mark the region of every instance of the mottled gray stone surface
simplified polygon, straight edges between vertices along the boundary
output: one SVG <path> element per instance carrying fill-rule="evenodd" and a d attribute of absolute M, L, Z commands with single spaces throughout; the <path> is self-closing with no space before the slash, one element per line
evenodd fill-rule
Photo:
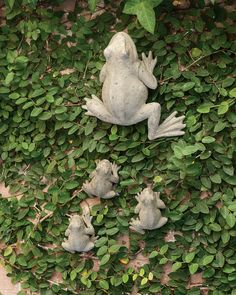
<path fill-rule="evenodd" d="M 98 162 L 96 169 L 92 172 L 90 176 L 91 180 L 90 181 L 86 181 L 83 185 L 83 189 L 88 195 L 92 196 L 96 196 L 101 198 L 108 199 L 112 198 L 118 195 L 115 191 L 115 185 L 118 183 L 119 179 L 118 172 L 119 168 L 116 164 L 112 163 L 105 159 Z"/>
<path fill-rule="evenodd" d="M 136 219 L 131 219 L 130 225 L 130 229 L 138 232 L 142 234 L 144 234 L 146 230 L 150 230 L 157 229 L 161 227 L 166 223 L 168 219 L 167 218 L 162 216 L 160 209 L 162 209 L 166 208 L 165 204 L 164 203 L 160 198 L 160 193 L 158 192 L 153 192 L 153 190 L 149 187 L 145 189 L 135 197 L 138 202 L 137 206 L 135 208 L 135 213 L 139 215 L 140 216 Z"/>
<path fill-rule="evenodd" d="M 94 243 L 96 239 L 93 225 L 91 223 L 92 217 L 90 217 L 89 213 L 86 213 L 81 216 L 79 215 L 74 215 L 70 218 L 70 222 L 68 227 L 64 235 L 68 238 L 62 243 L 62 247 L 67 251 L 72 252 L 70 253 L 81 252 L 87 252 L 94 248 Z"/>

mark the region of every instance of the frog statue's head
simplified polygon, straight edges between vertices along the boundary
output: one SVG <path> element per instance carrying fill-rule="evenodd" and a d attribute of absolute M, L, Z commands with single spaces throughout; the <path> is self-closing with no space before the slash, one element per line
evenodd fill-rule
<path fill-rule="evenodd" d="M 73 232 L 82 231 L 84 228 L 84 223 L 82 219 L 79 215 L 73 215 L 70 220 L 70 224 L 69 226 L 71 231 Z"/>
<path fill-rule="evenodd" d="M 138 60 L 138 56 L 135 44 L 131 38 L 127 33 L 123 32 L 118 32 L 113 36 L 108 45 L 105 49 L 104 51 L 104 55 L 106 59 L 106 61 L 112 60 L 116 60 L 116 62 L 123 61 L 128 61 L 132 63 L 136 62 Z"/>
<path fill-rule="evenodd" d="M 151 205 L 154 203 L 155 199 L 155 194 L 150 187 L 148 187 L 143 190 L 139 196 L 139 201 L 146 206 Z"/>
<path fill-rule="evenodd" d="M 99 161 L 96 168 L 96 173 L 97 171 L 98 175 L 106 177 L 109 177 L 112 173 L 111 163 L 107 160 L 105 159 L 100 161 Z"/>

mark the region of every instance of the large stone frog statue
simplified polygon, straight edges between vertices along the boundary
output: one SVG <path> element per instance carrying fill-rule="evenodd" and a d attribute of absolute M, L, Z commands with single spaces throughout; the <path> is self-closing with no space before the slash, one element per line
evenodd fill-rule
<path fill-rule="evenodd" d="M 162 216 L 160 209 L 162 209 L 166 208 L 165 204 L 164 203 L 160 198 L 160 193 L 158 192 L 153 192 L 153 190 L 149 187 L 145 189 L 135 197 L 138 202 L 137 206 L 135 208 L 135 214 L 139 214 L 139 218 L 135 219 L 132 218 L 130 224 L 130 229 L 138 232 L 142 234 L 144 234 L 146 230 L 150 230 L 157 229 L 165 225 L 168 219 L 167 218 Z"/>
<path fill-rule="evenodd" d="M 102 100 L 92 94 L 92 99 L 86 99 L 86 104 L 82 107 L 87 110 L 86 114 L 92 116 L 96 117 L 103 121 L 124 126 L 132 125 L 142 121 L 148 118 L 148 138 L 151 140 L 162 137 L 177 136 L 184 134 L 183 128 L 186 126 L 183 123 L 184 116 L 176 117 L 177 112 L 173 112 L 163 123 L 159 125 L 161 112 L 161 107 L 159 103 L 155 102 L 145 104 L 148 97 L 148 88 L 155 89 L 157 86 L 157 81 L 153 73 L 157 60 L 152 58 L 152 54 L 150 51 L 147 57 L 143 52 L 142 55 L 142 60 L 139 60 L 136 48 L 134 43 L 130 36 L 124 32 L 118 32 L 112 38 L 104 51 L 106 62 L 100 73 L 100 80 L 103 84 L 102 93 Z"/>

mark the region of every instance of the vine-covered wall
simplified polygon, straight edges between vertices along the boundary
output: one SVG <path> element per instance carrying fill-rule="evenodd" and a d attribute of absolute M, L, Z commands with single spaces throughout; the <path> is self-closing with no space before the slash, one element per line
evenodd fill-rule
<path fill-rule="evenodd" d="M 4 20 L 0 28 L 0 131 L 1 181 L 11 188 L 11 196 L 0 198 L 0 224 L 1 250 L 0 259 L 14 281 L 20 281 L 23 288 L 34 294 L 38 292 L 43 295 L 68 294 L 98 295 L 103 294 L 213 294 L 236 294 L 236 204 L 235 147 L 236 129 L 236 13 L 215 5 L 201 9 L 197 7 L 182 11 L 176 11 L 161 5 L 156 8 L 156 26 L 154 35 L 144 30 L 134 17 L 122 13 L 124 2 L 117 7 L 110 1 L 94 18 L 79 7 L 65 19 L 60 12 L 53 11 L 46 5 L 39 3 L 34 11 L 22 6 L 21 13 Z M 87 116 L 81 107 L 92 94 L 101 95 L 101 85 L 98 79 L 101 68 L 104 63 L 103 51 L 114 32 L 127 30 L 136 43 L 139 54 L 152 50 L 158 61 L 154 73 L 158 80 L 158 89 L 149 92 L 149 102 L 159 102 L 162 107 L 162 120 L 175 110 L 181 115 L 186 115 L 186 134 L 181 137 L 148 141 L 147 136 L 147 125 L 146 121 L 130 127 L 111 125 Z M 89 197 L 80 188 L 96 165 L 96 160 L 106 158 L 120 166 L 119 198 L 97 202 L 91 209 L 95 231 L 99 238 L 94 249 L 86 254 L 72 254 L 65 251 L 61 246 L 68 223 L 68 215 L 81 213 L 81 203 Z M 162 213 L 169 219 L 167 224 L 158 230 L 148 231 L 143 236 L 129 231 L 129 220 L 135 216 L 134 209 L 137 203 L 135 195 L 151 183 L 155 192 L 160 190 L 162 199 L 168 207 Z M 24 295 L 27 291 L 20 291 L 18 295 Z"/>

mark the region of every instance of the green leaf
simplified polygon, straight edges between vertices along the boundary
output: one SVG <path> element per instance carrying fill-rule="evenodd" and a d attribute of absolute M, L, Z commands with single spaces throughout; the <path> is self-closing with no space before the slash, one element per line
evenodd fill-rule
<path fill-rule="evenodd" d="M 45 93 L 45 90 L 43 88 L 39 88 L 35 90 L 34 90 L 30 97 L 30 98 L 34 98 L 39 96 Z"/>
<path fill-rule="evenodd" d="M 195 86 L 195 82 L 188 82 L 184 84 L 182 88 L 182 91 L 186 92 L 187 91 L 191 89 Z"/>
<path fill-rule="evenodd" d="M 136 15 L 141 25 L 149 32 L 153 34 L 154 32 L 156 20 L 155 13 L 153 7 L 155 7 L 159 5 L 163 0 L 156 1 L 150 0 L 127 0 L 125 4 L 123 12 L 127 14 L 131 14 Z"/>
<path fill-rule="evenodd" d="M 109 290 L 109 285 L 108 281 L 104 280 L 100 280 L 99 283 L 99 285 L 102 289 Z"/>
<path fill-rule="evenodd" d="M 41 112 L 42 114 L 43 108 L 39 107 L 36 107 L 31 111 L 31 115 L 30 113 L 31 117 L 37 117 Z"/>
<path fill-rule="evenodd" d="M 55 113 L 55 114 L 59 114 L 64 113 L 67 111 L 67 107 L 63 106 L 60 106 L 56 108 Z"/>
<path fill-rule="evenodd" d="M 197 111 L 200 113 L 209 113 L 211 108 L 213 105 L 212 103 L 205 103 L 201 105 L 197 108 Z"/>
<path fill-rule="evenodd" d="M 74 281 L 77 276 L 77 274 L 76 270 L 72 270 L 70 274 L 70 280 L 73 281 Z"/>
<path fill-rule="evenodd" d="M 222 180 L 221 181 L 221 176 L 217 173 L 215 174 L 210 176 L 211 181 L 215 183 L 220 184 Z"/>
<path fill-rule="evenodd" d="M 218 121 L 215 126 L 214 128 L 214 132 L 219 132 L 223 130 L 227 125 L 227 123 L 220 121 Z"/>
<path fill-rule="evenodd" d="M 10 255 L 13 251 L 12 247 L 10 246 L 9 246 L 4 250 L 4 254 L 3 254 L 5 257 Z"/>
<path fill-rule="evenodd" d="M 7 87 L 0 87 L 0 94 L 5 94 L 10 92 L 10 89 Z"/>
<path fill-rule="evenodd" d="M 192 252 L 188 253 L 185 257 L 185 261 L 186 263 L 190 263 L 194 258 L 196 253 L 195 252 Z"/>
<path fill-rule="evenodd" d="M 52 113 L 48 112 L 45 112 L 41 113 L 38 119 L 44 121 L 48 120 L 52 117 Z"/>
<path fill-rule="evenodd" d="M 204 143 L 210 143 L 215 142 L 215 138 L 210 136 L 207 136 L 203 138 L 202 141 Z"/>
<path fill-rule="evenodd" d="M 221 239 L 224 244 L 228 243 L 229 239 L 230 241 L 230 236 L 228 231 L 224 231 L 221 235 Z"/>
<path fill-rule="evenodd" d="M 16 0 L 6 0 L 6 2 L 9 8 L 12 9 L 14 5 L 15 1 Z"/>
<path fill-rule="evenodd" d="M 121 181 L 120 184 L 122 186 L 128 186 L 132 185 L 136 183 L 134 179 L 126 179 L 128 180 Z"/>
<path fill-rule="evenodd" d="M 29 61 L 28 57 L 24 56 L 19 56 L 14 60 L 18 63 L 27 63 Z"/>
<path fill-rule="evenodd" d="M 193 58 L 197 58 L 201 56 L 202 54 L 202 50 L 198 48 L 194 48 L 191 50 L 191 54 Z"/>
<path fill-rule="evenodd" d="M 202 260 L 202 265 L 205 266 L 211 263 L 214 259 L 214 255 L 206 255 L 208 256 L 204 256 Z"/>
<path fill-rule="evenodd" d="M 101 246 L 97 252 L 98 257 L 99 256 L 103 256 L 108 250 L 108 246 L 104 245 L 102 247 Z"/>
<path fill-rule="evenodd" d="M 235 272 L 236 268 L 235 267 L 230 265 L 226 265 L 223 269 L 223 272 L 229 274 L 230 274 L 234 272 Z"/>
<path fill-rule="evenodd" d="M 236 212 L 236 203 L 232 203 L 234 204 L 230 204 L 228 207 L 229 210 Z"/>
<path fill-rule="evenodd" d="M 139 8 L 141 9 L 137 12 L 137 17 L 141 25 L 149 32 L 153 34 L 154 34 L 155 27 L 156 23 L 156 18 L 155 13 L 152 7 L 150 7 L 146 5 L 141 5 L 143 6 Z"/>
<path fill-rule="evenodd" d="M 140 153 L 136 155 L 132 158 L 131 162 L 134 163 L 138 162 L 144 159 L 145 158 L 144 154 Z"/>
<path fill-rule="evenodd" d="M 234 167 L 232 166 L 223 166 L 223 171 L 227 174 L 231 176 L 235 175 L 234 174 Z"/>
<path fill-rule="evenodd" d="M 149 256 L 149 258 L 153 258 L 157 256 L 158 254 L 158 253 L 155 249 L 154 252 L 153 250 Z"/>
<path fill-rule="evenodd" d="M 99 248 L 100 247 L 104 245 L 104 243 L 105 245 L 108 240 L 108 238 L 106 237 L 101 237 L 101 238 L 95 241 L 95 246 Z"/>
<path fill-rule="evenodd" d="M 227 77 L 227 78 L 223 80 L 222 85 L 223 88 L 229 87 L 230 86 L 234 83 L 235 79 L 231 77 Z M 235 89 L 236 91 L 236 88 Z"/>
<path fill-rule="evenodd" d="M 218 115 L 220 115 L 224 114 L 228 111 L 229 107 L 229 105 L 227 101 L 225 101 L 221 103 L 218 108 Z"/>
<path fill-rule="evenodd" d="M 175 262 L 172 266 L 172 271 L 174 272 L 180 268 L 182 267 L 182 263 L 180 262 Z"/>
<path fill-rule="evenodd" d="M 97 0 L 88 0 L 88 5 L 90 10 L 93 12 L 95 11 L 97 3 Z"/>
<path fill-rule="evenodd" d="M 111 245 L 113 246 L 109 247 L 109 251 L 108 249 L 109 253 L 113 254 L 118 252 L 121 246 L 122 245 Z"/>
<path fill-rule="evenodd" d="M 198 152 L 198 147 L 194 145 L 190 145 L 192 146 L 186 146 L 183 148 L 182 149 L 182 154 L 185 155 L 190 155 L 196 152 L 197 150 Z"/>
<path fill-rule="evenodd" d="M 70 181 L 66 183 L 65 188 L 69 190 L 74 189 L 79 187 L 80 183 L 76 181 Z"/>
<path fill-rule="evenodd" d="M 192 274 L 193 276 L 194 272 L 195 274 L 198 269 L 199 265 L 196 263 L 192 263 L 194 264 L 189 265 L 189 270 L 190 274 Z"/>
<path fill-rule="evenodd" d="M 155 182 L 153 183 L 158 183 L 162 182 L 163 178 L 160 176 L 155 176 L 153 180 Z"/>
<path fill-rule="evenodd" d="M 160 249 L 160 254 L 163 255 L 167 252 L 169 247 L 168 244 L 163 245 Z"/>
<path fill-rule="evenodd" d="M 226 221 L 229 227 L 232 228 L 233 228 L 236 222 L 236 217 L 233 215 L 235 214 L 229 213 L 228 214 L 226 217 Z"/>
<path fill-rule="evenodd" d="M 122 279 L 123 283 L 127 283 L 129 279 L 129 275 L 127 274 L 123 274 Z"/>
<path fill-rule="evenodd" d="M 116 227 L 112 228 L 106 230 L 107 235 L 114 235 L 119 232 L 119 229 Z"/>
<path fill-rule="evenodd" d="M 48 166 L 46 170 L 47 175 L 48 174 L 52 173 L 52 172 L 54 168 L 57 163 L 54 159 Z"/>
<path fill-rule="evenodd" d="M 8 125 L 6 124 L 2 124 L 2 126 L 0 126 L 0 134 L 3 134 L 7 129 L 8 131 Z"/>
<path fill-rule="evenodd" d="M 236 98 L 236 88 L 234 88 L 229 91 L 229 96 L 235 98 Z"/>
<path fill-rule="evenodd" d="M 102 258 L 100 262 L 100 266 L 104 265 L 109 261 L 111 256 L 109 255 L 111 254 L 105 254 Z"/>
<path fill-rule="evenodd" d="M 17 261 L 19 265 L 23 266 L 27 266 L 27 263 L 25 257 L 21 255 L 22 256 L 18 257 Z"/>
<path fill-rule="evenodd" d="M 145 285 L 148 281 L 148 278 L 144 277 L 145 278 L 142 278 L 141 282 L 141 286 Z"/>
<path fill-rule="evenodd" d="M 5 79 L 5 84 L 8 85 L 13 81 L 14 77 L 14 73 L 13 72 L 9 72 L 11 73 L 8 73 Z"/>
<path fill-rule="evenodd" d="M 214 231 L 216 232 L 220 232 L 221 230 L 221 226 L 220 225 L 216 223 L 213 223 L 209 225 L 209 228 Z"/>
<path fill-rule="evenodd" d="M 26 110 L 27 109 L 34 105 L 34 102 L 30 101 L 28 102 L 26 102 L 22 107 L 22 109 Z M 18 100 L 17 101 L 18 103 Z"/>

